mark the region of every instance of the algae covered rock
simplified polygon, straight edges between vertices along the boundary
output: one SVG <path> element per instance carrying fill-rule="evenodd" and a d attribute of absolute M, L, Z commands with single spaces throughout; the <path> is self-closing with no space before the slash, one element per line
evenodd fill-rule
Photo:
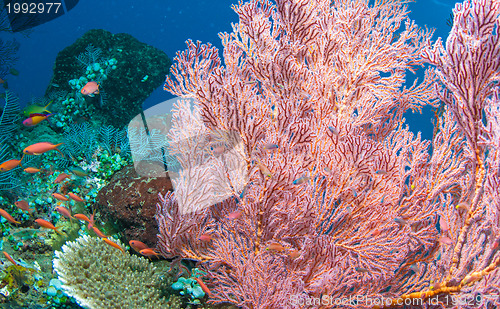
<path fill-rule="evenodd" d="M 154 217 L 156 213 L 156 205 L 158 202 L 158 193 L 163 195 L 172 190 L 172 185 L 169 177 L 145 177 L 138 175 L 133 166 L 127 166 L 113 175 L 109 183 L 100 190 L 97 197 L 95 206 L 98 211 L 106 222 L 111 222 L 114 228 L 121 231 L 127 240 L 139 240 L 152 247 L 156 245 L 158 230 L 157 224 Z"/>
<path fill-rule="evenodd" d="M 140 113 L 142 103 L 154 90 L 163 84 L 172 62 L 164 52 L 150 45 L 140 42 L 131 35 L 124 33 L 113 34 L 101 29 L 95 29 L 87 32 L 73 44 L 63 49 L 57 56 L 54 68 L 54 74 L 46 93 L 49 98 L 54 98 L 53 93 L 62 94 L 61 102 L 63 106 L 59 106 L 59 111 L 70 108 L 73 115 L 78 110 L 78 115 L 91 119 L 105 125 L 112 125 L 116 127 L 123 127 L 135 116 Z M 87 83 L 93 81 L 99 83 L 99 93 L 88 95 L 82 95 L 81 90 Z M 57 95 L 54 104 L 59 104 Z"/>

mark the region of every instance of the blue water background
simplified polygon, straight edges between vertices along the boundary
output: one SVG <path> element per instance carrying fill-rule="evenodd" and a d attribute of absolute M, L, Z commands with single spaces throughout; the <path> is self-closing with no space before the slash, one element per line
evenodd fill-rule
<path fill-rule="evenodd" d="M 35 28 L 29 36 L 18 34 L 0 33 L 2 39 L 7 40 L 14 37 L 20 42 L 19 59 L 15 68 L 21 73 L 17 76 L 8 75 L 9 88 L 19 96 L 23 106 L 34 97 L 42 97 L 51 78 L 54 63 L 58 52 L 72 43 L 90 29 L 104 29 L 114 33 L 129 33 L 141 41 L 161 49 L 172 59 L 177 51 L 185 49 L 186 39 L 199 40 L 205 43 L 210 42 L 221 50 L 221 42 L 218 36 L 218 32 L 232 32 L 231 23 L 237 22 L 237 16 L 231 8 L 231 4 L 237 0 L 217 0 L 207 1 L 193 0 L 171 1 L 147 0 L 141 1 L 81 0 L 74 9 L 63 16 Z M 433 38 L 441 37 L 446 38 L 451 28 L 445 24 L 455 2 L 450 0 L 418 0 L 408 5 L 411 11 L 410 17 L 416 21 L 418 25 L 437 29 Z M 431 111 L 428 107 L 423 115 L 406 113 L 406 117 L 413 131 L 422 131 L 425 138 L 432 139 Z M 160 87 L 145 102 L 143 107 L 147 108 L 173 97 Z"/>

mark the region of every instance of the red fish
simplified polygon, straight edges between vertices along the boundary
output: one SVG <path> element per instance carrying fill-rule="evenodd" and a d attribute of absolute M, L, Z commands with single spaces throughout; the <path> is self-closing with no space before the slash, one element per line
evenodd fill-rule
<path fill-rule="evenodd" d="M 443 217 L 441 217 L 439 222 L 440 224 L 440 230 L 443 232 L 449 230 L 449 226 L 448 224 Z"/>
<path fill-rule="evenodd" d="M 3 172 L 11 170 L 15 168 L 19 165 L 21 165 L 21 162 L 24 156 L 23 154 L 23 157 L 19 160 L 14 159 L 8 160 L 0 164 L 0 171 Z"/>
<path fill-rule="evenodd" d="M 85 221 L 89 223 L 91 223 L 91 221 L 86 215 L 82 214 L 75 214 L 74 217 L 75 218 L 79 219 L 77 220 Z"/>
<path fill-rule="evenodd" d="M 407 224 L 406 220 L 405 220 L 402 218 L 397 217 L 393 220 L 401 226 L 399 227 L 402 227 Z"/>
<path fill-rule="evenodd" d="M 32 212 L 33 211 L 32 207 L 31 209 L 28 202 L 24 200 L 19 200 L 21 201 L 16 201 L 14 204 L 20 209 L 24 211 Z"/>
<path fill-rule="evenodd" d="M 240 211 L 237 211 L 230 213 L 227 218 L 231 220 L 234 220 L 240 218 L 242 214 Z"/>
<path fill-rule="evenodd" d="M 194 278 L 200 286 L 205 293 L 210 297 L 212 296 L 212 295 L 209 289 L 208 288 L 200 278 L 194 277 Z"/>
<path fill-rule="evenodd" d="M 459 203 L 457 206 L 456 204 L 456 209 L 461 209 L 467 211 L 468 211 L 470 207 L 469 208 L 469 204 L 465 202 L 463 202 Z"/>
<path fill-rule="evenodd" d="M 221 146 L 218 146 L 212 149 L 212 152 L 215 157 L 218 157 L 224 153 L 225 149 L 224 145 L 219 145 Z"/>
<path fill-rule="evenodd" d="M 439 238 L 439 242 L 446 245 L 450 245 L 454 243 L 453 242 L 450 238 L 445 236 L 442 236 Z"/>
<path fill-rule="evenodd" d="M 0 215 L 10 222 L 12 223 L 19 224 L 22 222 L 17 221 L 9 214 L 4 210 L 2 209 L 0 209 Z"/>
<path fill-rule="evenodd" d="M 154 255 L 155 256 L 156 256 L 159 260 L 160 258 L 156 252 L 152 249 L 151 248 L 147 248 L 145 249 L 139 251 L 141 252 L 139 252 L 141 255 L 149 257 L 149 258 Z"/>
<path fill-rule="evenodd" d="M 207 242 L 211 240 L 211 235 L 207 234 L 203 234 L 198 238 L 202 241 Z"/>
<path fill-rule="evenodd" d="M 257 165 L 263 175 L 268 177 L 272 177 L 272 173 L 271 172 L 268 168 L 267 166 L 266 166 L 258 160 L 257 163 Z"/>
<path fill-rule="evenodd" d="M 288 254 L 291 259 L 293 260 L 299 257 L 300 255 L 300 251 L 293 249 L 295 250 L 290 250 Z"/>
<path fill-rule="evenodd" d="M 55 208 L 56 211 L 62 215 L 70 219 L 73 219 L 73 216 L 72 218 L 70 210 L 65 207 L 61 206 L 59 206 Z"/>
<path fill-rule="evenodd" d="M 70 199 L 61 194 L 57 193 L 53 193 L 52 196 L 57 199 L 61 201 L 67 201 Z"/>
<path fill-rule="evenodd" d="M 13 264 L 17 266 L 18 265 L 16 261 L 7 253 L 4 251 L 2 251 L 6 258 Z"/>
<path fill-rule="evenodd" d="M 54 182 L 56 184 L 61 182 L 67 178 L 70 177 L 69 175 L 65 173 L 62 173 L 58 175 Z"/>
<path fill-rule="evenodd" d="M 140 253 L 141 250 L 146 249 L 149 247 L 145 244 L 137 240 L 131 240 L 130 239 L 129 244 L 136 252 Z"/>
<path fill-rule="evenodd" d="M 81 90 L 81 94 L 91 96 L 89 97 L 94 97 L 94 95 L 99 94 L 99 83 L 98 83 L 94 81 L 89 81 Z"/>
<path fill-rule="evenodd" d="M 39 170 L 41 169 L 32 167 L 28 167 L 23 170 L 27 173 L 33 174 L 41 171 Z"/>
<path fill-rule="evenodd" d="M 72 199 L 78 202 L 85 202 L 85 200 L 84 200 L 78 196 L 73 193 L 69 192 L 68 194 L 70 197 Z"/>
<path fill-rule="evenodd" d="M 106 239 L 104 238 L 108 238 L 108 236 L 104 235 L 98 228 L 92 225 L 92 227 L 89 223 L 90 229 L 91 229 L 101 238 Z"/>
<path fill-rule="evenodd" d="M 33 144 L 27 147 L 23 150 L 23 153 L 29 155 L 38 155 L 42 154 L 51 150 L 56 150 L 61 153 L 60 154 L 64 156 L 60 150 L 56 148 L 64 143 L 54 144 L 47 142 L 41 142 L 39 143 Z"/>
<path fill-rule="evenodd" d="M 271 243 L 266 249 L 266 251 L 277 251 L 279 252 L 284 250 L 285 249 L 281 244 L 277 243 Z"/>
<path fill-rule="evenodd" d="M 114 242 L 106 238 L 102 238 L 104 242 L 111 246 L 120 250 L 125 254 L 125 252 L 123 248 L 121 246 Z"/>
<path fill-rule="evenodd" d="M 294 186 L 295 185 L 299 185 L 305 183 L 310 180 L 310 177 L 308 176 L 303 176 L 293 181 Z"/>
<path fill-rule="evenodd" d="M 47 120 L 48 122 L 48 117 L 52 116 L 54 114 L 50 114 L 32 113 L 34 114 L 30 114 L 29 118 L 28 118 L 23 121 L 23 125 L 27 127 L 31 127 L 36 125 L 44 120 Z"/>
<path fill-rule="evenodd" d="M 362 267 L 355 267 L 355 269 L 357 272 L 364 273 L 368 273 L 371 272 L 367 269 Z"/>
<path fill-rule="evenodd" d="M 45 220 L 41 219 L 37 219 L 34 221 L 42 227 L 54 230 L 55 232 L 59 233 L 59 234 L 64 236 L 64 235 L 61 231 L 57 230 L 60 228 L 58 227 L 56 227 L 51 223 Z"/>
<path fill-rule="evenodd" d="M 264 145 L 264 149 L 269 150 L 273 150 L 278 148 L 280 147 L 276 144 L 272 143 L 267 143 L 265 144 Z"/>

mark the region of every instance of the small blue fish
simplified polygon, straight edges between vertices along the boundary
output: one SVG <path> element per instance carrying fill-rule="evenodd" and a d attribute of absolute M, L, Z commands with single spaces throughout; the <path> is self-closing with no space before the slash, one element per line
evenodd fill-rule
<path fill-rule="evenodd" d="M 357 197 L 357 193 L 355 189 L 351 187 L 352 188 L 350 188 L 353 193 L 354 197 L 356 198 Z"/>
<path fill-rule="evenodd" d="M 420 271 L 420 269 L 418 265 L 416 264 L 418 263 L 415 263 L 410 266 L 410 271 L 411 269 L 414 273 L 418 274 Z"/>
<path fill-rule="evenodd" d="M 360 267 L 355 267 L 355 269 L 357 272 L 364 273 L 368 273 L 369 271 L 368 269 Z"/>
<path fill-rule="evenodd" d="M 398 217 L 393 220 L 401 226 L 407 225 L 406 224 L 407 222 L 403 219 Z"/>
<path fill-rule="evenodd" d="M 262 163 L 259 160 L 256 162 L 257 166 L 260 170 L 263 175 L 268 177 L 272 177 L 272 174 L 270 170 Z"/>
<path fill-rule="evenodd" d="M 239 196 L 241 200 L 246 193 L 249 187 L 252 183 L 251 181 L 249 184 L 248 182 L 247 186 L 246 184 L 242 191 L 240 195 Z"/>
<path fill-rule="evenodd" d="M 269 150 L 277 149 L 278 147 L 278 145 L 276 144 L 271 143 L 267 143 L 264 145 L 264 149 Z"/>
<path fill-rule="evenodd" d="M 338 130 L 334 127 L 332 126 L 330 126 L 328 127 L 331 132 L 335 135 L 338 135 L 339 134 Z"/>
<path fill-rule="evenodd" d="M 308 176 L 305 176 L 301 177 L 293 181 L 294 186 L 295 185 L 299 185 L 304 183 L 308 181 L 311 178 Z"/>

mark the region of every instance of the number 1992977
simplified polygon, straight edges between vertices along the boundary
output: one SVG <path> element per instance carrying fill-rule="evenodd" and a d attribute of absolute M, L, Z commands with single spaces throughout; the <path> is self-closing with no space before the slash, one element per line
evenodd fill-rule
<path fill-rule="evenodd" d="M 61 6 L 61 2 L 33 3 L 24 3 L 8 3 L 4 6 L 6 7 L 8 15 L 12 13 L 17 14 L 21 13 L 24 14 L 57 14 Z"/>

